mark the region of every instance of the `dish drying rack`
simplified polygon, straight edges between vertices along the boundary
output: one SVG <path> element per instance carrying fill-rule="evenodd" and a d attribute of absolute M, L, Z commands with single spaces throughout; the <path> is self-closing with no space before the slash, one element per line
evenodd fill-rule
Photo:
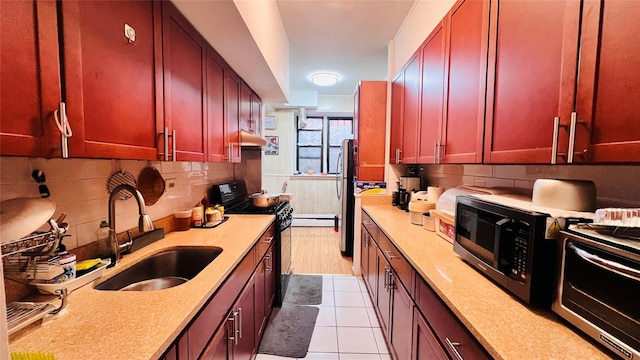
<path fill-rule="evenodd" d="M 24 274 L 30 267 L 32 263 L 34 272 L 39 268 L 35 265 L 35 258 L 51 255 L 58 247 L 68 228 L 68 224 L 58 224 L 55 220 L 49 219 L 50 230 L 45 232 L 35 232 L 23 238 L 0 243 L 0 249 L 5 275 L 10 278 L 21 277 L 16 274 Z M 59 289 L 54 298 L 41 302 L 17 301 L 7 304 L 7 317 L 8 333 L 11 334 L 44 317 L 49 314 L 53 315 L 57 314 L 67 306 L 67 289 Z M 57 308 L 53 303 L 61 299 L 61 304 Z"/>

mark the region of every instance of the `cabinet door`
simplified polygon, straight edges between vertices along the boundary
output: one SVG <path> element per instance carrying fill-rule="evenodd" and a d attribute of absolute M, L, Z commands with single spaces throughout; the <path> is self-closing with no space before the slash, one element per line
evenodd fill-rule
<path fill-rule="evenodd" d="M 207 71 L 206 82 L 207 116 L 208 137 L 207 150 L 208 156 L 207 161 L 224 161 L 226 145 L 224 134 L 225 130 L 224 103 L 224 61 L 211 47 L 207 47 Z"/>
<path fill-rule="evenodd" d="M 484 157 L 485 163 L 547 163 L 551 161 L 554 130 L 554 118 L 559 116 L 562 123 L 568 124 L 573 109 L 580 9 L 580 2 L 575 0 L 545 2 L 536 1 L 503 0 L 491 3 L 491 22 L 487 100 L 487 113 Z M 561 138 L 567 139 L 567 131 L 560 129 Z"/>
<path fill-rule="evenodd" d="M 254 292 L 255 296 L 254 316 L 255 320 L 254 326 L 257 334 L 255 347 L 257 347 L 266 323 L 266 290 L 267 260 L 266 256 L 259 260 L 254 277 L 255 277 L 255 288 Z"/>
<path fill-rule="evenodd" d="M 267 261 L 266 266 L 265 289 L 266 306 L 265 319 L 265 326 L 268 319 L 271 313 L 274 304 L 276 293 L 276 276 L 280 276 L 275 271 L 275 253 L 274 245 L 270 249 L 265 256 L 265 258 Z M 257 338 L 258 342 L 261 340 Z"/>
<path fill-rule="evenodd" d="M 207 345 L 207 346 L 199 359 L 204 360 L 225 360 L 230 359 L 229 352 L 229 348 L 231 344 L 232 339 L 229 339 L 230 327 L 231 322 L 227 321 L 218 329 L 211 340 Z M 179 358 L 178 360 L 183 360 Z"/>
<path fill-rule="evenodd" d="M 382 145 L 385 141 L 386 105 L 386 101 L 387 83 L 383 81 L 362 81 L 359 85 L 357 94 L 354 98 L 354 119 L 357 125 L 355 131 L 357 143 L 357 162 L 356 175 L 358 180 L 365 181 L 384 181 L 385 151 Z"/>
<path fill-rule="evenodd" d="M 250 360 L 255 352 L 256 346 L 255 335 L 256 337 L 255 326 L 255 296 L 254 277 L 247 285 L 234 308 L 237 316 L 238 325 L 236 335 L 238 339 L 233 348 L 233 360 Z"/>
<path fill-rule="evenodd" d="M 205 161 L 206 150 L 207 122 L 205 118 L 204 84 L 206 68 L 206 42 L 201 36 L 170 2 L 162 2 L 163 18 L 162 33 L 164 70 L 164 126 L 175 132 L 175 136 L 172 140 L 175 149 L 174 160 L 183 161 Z M 164 129 L 158 129 L 161 134 Z"/>
<path fill-rule="evenodd" d="M 411 353 L 412 338 L 413 322 L 412 324 L 414 306 L 413 301 L 401 283 L 397 281 L 394 274 L 391 275 L 390 287 L 393 293 L 391 310 L 392 309 L 391 321 L 390 342 L 397 359 L 410 359 Z"/>
<path fill-rule="evenodd" d="M 378 250 L 373 237 L 371 237 L 369 243 L 369 249 L 368 253 L 369 259 L 368 261 L 369 265 L 369 269 L 368 276 L 365 280 L 368 286 L 370 292 L 371 298 L 373 304 L 377 304 L 377 300 L 378 292 L 377 286 L 379 269 L 378 267 L 377 256 Z"/>
<path fill-rule="evenodd" d="M 157 159 L 156 124 L 162 112 L 161 59 L 157 53 L 161 47 L 157 32 L 160 25 L 160 4 L 152 1 L 61 1 L 62 15 L 63 71 L 65 83 L 65 98 L 69 120 L 73 133 L 69 140 L 69 154 L 74 157 Z M 127 26 L 135 31 L 135 42 L 123 35 Z"/>
<path fill-rule="evenodd" d="M 448 14 L 448 59 L 447 63 L 448 87 L 446 98 L 445 121 L 442 136 L 442 147 L 440 151 L 440 162 L 447 163 L 482 163 L 482 144 L 484 132 L 485 97 L 488 36 L 489 0 L 459 0 Z"/>
<path fill-rule="evenodd" d="M 575 162 L 640 162 L 640 121 L 637 110 L 640 100 L 640 44 L 638 40 L 640 11 L 640 7 L 637 1 L 592 0 L 584 2 L 580 48 L 577 103 L 576 151 Z"/>
<path fill-rule="evenodd" d="M 417 308 L 415 308 L 414 313 L 413 336 L 412 354 L 410 359 L 423 360 L 448 360 L 449 358 L 443 349 L 439 341 Z"/>
<path fill-rule="evenodd" d="M 225 137 L 225 142 L 227 145 L 227 160 L 231 162 L 241 162 L 240 133 L 240 92 L 241 80 L 230 68 L 226 68 L 225 75 L 225 118 L 226 122 Z"/>
<path fill-rule="evenodd" d="M 389 164 L 400 164 L 402 147 L 403 131 L 403 120 L 402 116 L 403 112 L 403 92 L 404 74 L 402 70 L 394 77 L 391 86 L 391 104 L 390 145 Z"/>
<path fill-rule="evenodd" d="M 251 101 L 251 132 L 259 136 L 261 132 L 262 116 L 261 108 L 262 102 L 258 95 L 254 92 L 252 92 Z"/>
<path fill-rule="evenodd" d="M 366 283 L 367 283 L 366 279 L 368 278 L 369 274 L 369 256 L 371 236 L 363 225 L 361 228 L 361 247 L 360 256 L 361 260 L 360 263 L 362 275 Z"/>
<path fill-rule="evenodd" d="M 389 333 L 390 318 L 391 292 L 389 288 L 389 281 L 391 274 L 391 268 L 383 254 L 377 249 L 377 268 L 378 272 L 377 277 L 377 300 L 376 304 L 382 331 L 387 337 Z"/>
<path fill-rule="evenodd" d="M 59 156 L 60 150 L 59 133 L 54 125 L 53 112 L 58 108 L 61 97 L 59 67 L 57 14 L 55 1 L 3 1 L 0 10 L 0 77 L 0 155 L 50 156 Z"/>
<path fill-rule="evenodd" d="M 440 143 L 441 126 L 443 119 L 443 113 L 445 85 L 445 42 L 446 38 L 445 33 L 445 19 L 437 25 L 420 49 L 422 58 L 421 71 L 422 80 L 420 124 L 420 128 L 418 162 L 423 163 L 437 163 L 437 147 Z"/>
<path fill-rule="evenodd" d="M 403 100 L 403 107 L 402 118 L 403 126 L 401 162 L 405 164 L 417 163 L 417 154 L 419 130 L 419 118 L 420 114 L 419 110 L 420 100 L 420 56 L 417 52 L 408 62 L 404 69 Z"/>
<path fill-rule="evenodd" d="M 253 133 L 251 117 L 251 109 L 252 105 L 251 100 L 252 92 L 246 83 L 242 82 L 240 89 L 240 129 L 249 132 Z"/>

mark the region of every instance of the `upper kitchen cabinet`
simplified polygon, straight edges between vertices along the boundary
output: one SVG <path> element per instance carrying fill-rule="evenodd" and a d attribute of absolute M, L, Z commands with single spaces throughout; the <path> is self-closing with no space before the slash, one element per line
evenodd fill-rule
<path fill-rule="evenodd" d="M 205 102 L 206 60 L 207 44 L 204 39 L 177 9 L 173 4 L 167 1 L 162 1 L 162 43 L 164 86 L 164 119 L 158 123 L 158 135 L 163 137 L 162 141 L 164 149 L 160 149 L 161 157 L 165 160 L 171 159 L 175 161 L 205 161 L 208 129 L 205 117 Z"/>
<path fill-rule="evenodd" d="M 440 149 L 441 133 L 441 128 L 444 117 L 445 71 L 446 49 L 446 30 L 445 25 L 447 17 L 439 23 L 425 41 L 419 50 L 422 55 L 422 61 L 421 72 L 422 80 L 420 126 L 418 157 L 419 163 L 438 163 L 437 155 Z"/>
<path fill-rule="evenodd" d="M 488 33 L 489 11 L 489 0 L 458 0 L 448 14 L 448 25 L 449 29 L 447 38 L 448 56 L 445 73 L 447 77 L 447 90 L 445 96 L 444 119 L 439 147 L 438 162 L 447 163 L 477 163 L 482 162 L 482 144 L 484 132 Z"/>
<path fill-rule="evenodd" d="M 402 91 L 404 80 L 404 74 L 402 70 L 400 70 L 393 79 L 391 83 L 391 97 L 390 136 L 390 143 L 389 164 L 400 164 L 400 156 L 402 144 L 402 131 L 403 91 Z"/>
<path fill-rule="evenodd" d="M 160 42 L 156 32 L 160 19 L 159 3 L 151 1 L 62 1 L 61 6 L 61 41 L 64 90 L 67 114 L 73 135 L 69 139 L 69 154 L 74 157 L 155 159 L 157 154 L 156 133 L 156 120 L 162 112 L 161 61 L 155 52 Z"/>
<path fill-rule="evenodd" d="M 261 100 L 243 80 L 240 90 L 240 129 L 259 136 L 261 123 Z"/>
<path fill-rule="evenodd" d="M 390 157 L 390 163 L 395 164 L 403 163 L 406 164 L 412 164 L 417 163 L 418 140 L 419 130 L 420 80 L 420 53 L 416 52 L 408 61 L 393 81 L 392 88 L 391 140 Z"/>
<path fill-rule="evenodd" d="M 3 1 L 0 7 L 0 65 L 1 88 L 0 93 L 0 155 L 51 156 L 59 155 L 59 133 L 54 124 L 54 111 L 58 109 L 61 99 L 61 90 L 59 73 L 58 32 L 56 5 L 55 1 Z"/>
<path fill-rule="evenodd" d="M 240 131 L 240 95 L 242 80 L 231 69 L 227 67 L 225 73 L 225 122 L 226 126 L 225 133 L 225 143 L 227 147 L 227 160 L 230 162 L 241 162 Z"/>
<path fill-rule="evenodd" d="M 387 98 L 386 94 L 387 90 L 387 81 L 361 81 L 356 89 L 354 96 L 354 118 L 356 146 L 356 176 L 358 180 L 365 181 L 384 181 L 385 153 L 384 145 L 385 141 L 386 106 Z"/>
<path fill-rule="evenodd" d="M 575 151 L 574 162 L 640 162 L 640 118 L 637 113 L 640 100 L 640 44 L 637 37 L 640 32 L 640 7 L 637 1 L 590 0 L 584 1 L 580 37 L 579 70 L 577 84 L 575 135 L 575 146 L 568 146 Z"/>
<path fill-rule="evenodd" d="M 207 138 L 208 142 L 207 147 L 207 161 L 217 162 L 226 160 L 226 156 L 227 144 L 225 136 L 225 130 L 227 127 L 225 123 L 224 104 L 224 94 L 225 64 L 221 57 L 209 46 L 207 50 L 206 71 L 206 88 L 207 122 L 208 134 Z"/>
<path fill-rule="evenodd" d="M 573 109 L 575 81 L 577 66 L 577 60 L 580 3 L 574 0 L 545 2 L 535 1 L 501 0 L 491 4 L 491 32 L 490 37 L 485 148 L 484 161 L 488 163 L 551 163 L 554 142 L 561 141 L 560 147 L 566 149 L 567 131 Z M 561 127 L 554 129 L 554 118 Z"/>

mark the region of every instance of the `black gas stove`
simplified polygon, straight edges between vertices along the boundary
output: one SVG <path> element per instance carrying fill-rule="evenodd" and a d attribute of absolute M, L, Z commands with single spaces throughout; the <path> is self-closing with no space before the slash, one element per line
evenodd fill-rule
<path fill-rule="evenodd" d="M 293 209 L 288 201 L 281 201 L 277 205 L 269 207 L 254 207 L 247 191 L 245 180 L 239 180 L 228 183 L 213 185 L 209 192 L 209 199 L 212 204 L 219 204 L 225 207 L 224 214 L 244 214 L 267 215 L 275 215 L 276 232 L 275 241 L 275 272 L 281 276 L 276 276 L 276 306 L 281 306 L 286 290 L 291 269 L 291 229 Z"/>

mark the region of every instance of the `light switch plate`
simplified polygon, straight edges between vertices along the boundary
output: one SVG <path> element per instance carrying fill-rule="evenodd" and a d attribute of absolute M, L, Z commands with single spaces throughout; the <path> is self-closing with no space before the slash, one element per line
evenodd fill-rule
<path fill-rule="evenodd" d="M 125 24 L 124 25 L 124 33 L 126 38 L 130 40 L 128 41 L 131 43 L 135 43 L 135 39 L 136 35 L 135 33 L 135 29 L 130 26 L 131 25 Z"/>

